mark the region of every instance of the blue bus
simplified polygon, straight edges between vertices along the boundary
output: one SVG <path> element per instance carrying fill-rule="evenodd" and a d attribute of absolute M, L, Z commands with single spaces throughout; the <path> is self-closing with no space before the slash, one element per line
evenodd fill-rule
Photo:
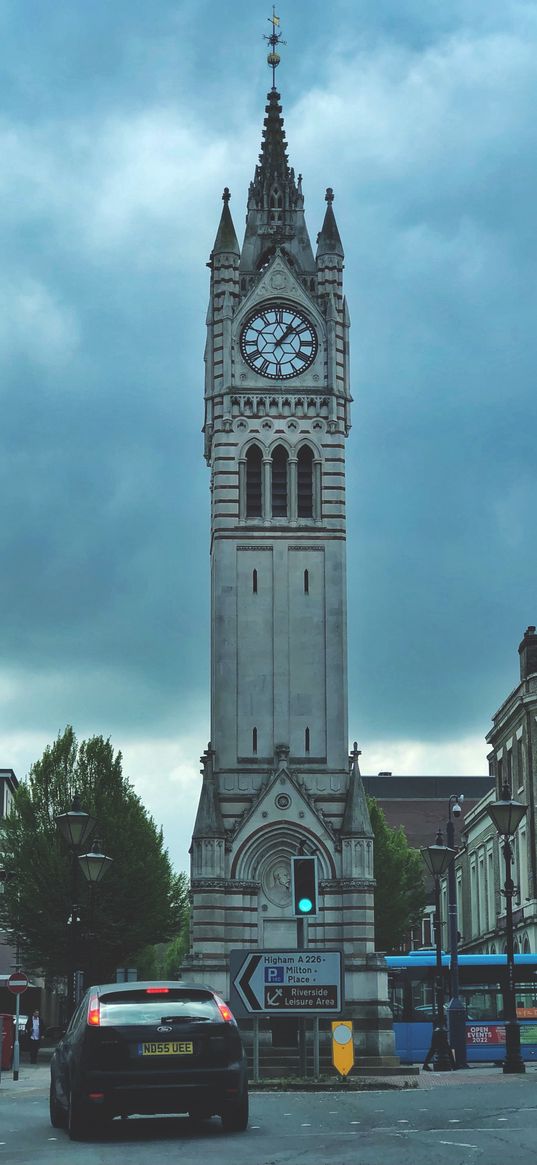
<path fill-rule="evenodd" d="M 423 1063 L 431 1042 L 435 1005 L 436 953 L 431 950 L 415 950 L 405 955 L 387 956 L 389 999 L 393 1014 L 396 1052 L 402 1063 Z M 491 955 L 459 955 L 459 992 L 466 1008 L 467 1057 L 469 1062 L 502 1062 L 505 1056 L 505 993 L 507 985 L 507 959 L 505 954 Z M 537 954 L 515 954 L 515 978 L 517 1017 L 520 1023 L 521 1053 L 525 1061 L 537 1061 Z M 450 956 L 444 952 L 442 959 L 446 1005 L 450 997 Z"/>

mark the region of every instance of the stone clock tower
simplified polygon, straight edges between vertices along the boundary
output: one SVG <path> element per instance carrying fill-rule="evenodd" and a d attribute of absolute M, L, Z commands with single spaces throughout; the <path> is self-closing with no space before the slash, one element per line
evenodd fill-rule
<path fill-rule="evenodd" d="M 239 246 L 225 188 L 221 218 L 209 263 L 211 279 L 205 359 L 205 455 L 211 474 L 211 741 L 202 759 L 202 785 L 191 850 L 192 947 L 185 973 L 213 985 L 229 998 L 228 952 L 234 947 L 283 949 L 297 946 L 297 924 L 291 914 L 290 859 L 299 852 L 316 853 L 320 882 L 320 913 L 307 924 L 307 945 L 344 950 L 346 1015 L 355 1018 L 360 1052 L 376 1056 L 393 1051 L 384 962 L 374 951 L 373 839 L 356 750 L 348 757 L 346 588 L 345 447 L 350 428 L 349 317 L 343 290 L 343 250 L 334 214 L 332 189 L 326 191 L 326 208 L 314 255 L 305 221 L 302 180 L 289 165 L 280 96 L 274 85 L 268 94 L 260 156 L 248 193 L 245 238 Z"/>

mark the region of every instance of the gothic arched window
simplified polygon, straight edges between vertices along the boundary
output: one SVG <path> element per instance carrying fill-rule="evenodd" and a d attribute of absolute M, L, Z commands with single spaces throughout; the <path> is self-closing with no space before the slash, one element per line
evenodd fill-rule
<path fill-rule="evenodd" d="M 277 446 L 274 450 L 272 457 L 272 517 L 287 517 L 288 513 L 288 456 L 287 452 L 283 446 Z"/>
<path fill-rule="evenodd" d="M 270 196 L 270 215 L 272 223 L 278 223 L 282 221 L 283 199 L 282 194 L 278 186 L 276 184 L 272 189 Z"/>
<path fill-rule="evenodd" d="M 260 448 L 256 445 L 252 445 L 248 450 L 246 456 L 246 517 L 260 517 L 262 514 L 262 453 Z"/>
<path fill-rule="evenodd" d="M 298 518 L 313 518 L 313 454 L 311 450 L 308 446 L 303 446 L 299 451 L 298 455 L 297 478 L 298 508 Z"/>

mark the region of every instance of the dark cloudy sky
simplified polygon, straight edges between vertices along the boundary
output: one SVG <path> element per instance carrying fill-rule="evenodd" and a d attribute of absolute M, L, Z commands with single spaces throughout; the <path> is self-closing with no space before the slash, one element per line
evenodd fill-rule
<path fill-rule="evenodd" d="M 0 767 L 13 767 L 20 778 L 67 722 L 79 733 L 111 735 L 140 794 L 163 829 L 174 863 L 183 869 L 199 787 L 199 758 L 209 735 L 209 476 L 202 457 L 203 352 L 209 257 L 227 184 L 238 234 L 259 146 L 269 76 L 262 39 L 272 7 L 264 0 L 113 0 L 0 0 L 0 54 L 2 64 L 0 274 Z M 536 339 L 537 5 L 516 0 L 280 0 L 284 58 L 279 73 L 291 162 L 302 173 L 311 238 L 321 225 L 326 185 L 335 187 L 335 211 L 346 251 L 346 287 L 352 319 L 353 427 L 348 444 L 350 734 L 363 748 L 363 772 L 483 773 L 490 715 L 518 680 L 518 643 L 527 623 L 537 622 Z"/>

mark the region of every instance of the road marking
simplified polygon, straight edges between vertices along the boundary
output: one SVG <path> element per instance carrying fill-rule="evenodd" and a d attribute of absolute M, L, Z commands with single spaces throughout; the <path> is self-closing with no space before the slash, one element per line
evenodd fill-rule
<path fill-rule="evenodd" d="M 259 1126 L 249 1125 L 249 1128 L 253 1130 L 254 1129 L 260 1129 L 261 1126 Z M 50 1138 L 48 1139 L 52 1139 L 54 1138 Z"/>
<path fill-rule="evenodd" d="M 461 1143 L 446 1141 L 440 1141 L 439 1143 L 443 1145 L 448 1145 L 456 1147 L 466 1147 L 478 1150 L 477 1149 L 477 1146 L 469 1143 Z"/>
<path fill-rule="evenodd" d="M 506 1121 L 509 1119 L 507 1118 L 497 1118 L 499 1122 L 500 1121 Z"/>
<path fill-rule="evenodd" d="M 460 1118 L 450 1118 L 448 1123 L 460 1123 Z"/>
<path fill-rule="evenodd" d="M 311 1122 L 301 1123 L 301 1127 L 311 1127 Z"/>
<path fill-rule="evenodd" d="M 351 1125 L 360 1125 L 361 1122 L 359 1121 L 350 1121 Z"/>

